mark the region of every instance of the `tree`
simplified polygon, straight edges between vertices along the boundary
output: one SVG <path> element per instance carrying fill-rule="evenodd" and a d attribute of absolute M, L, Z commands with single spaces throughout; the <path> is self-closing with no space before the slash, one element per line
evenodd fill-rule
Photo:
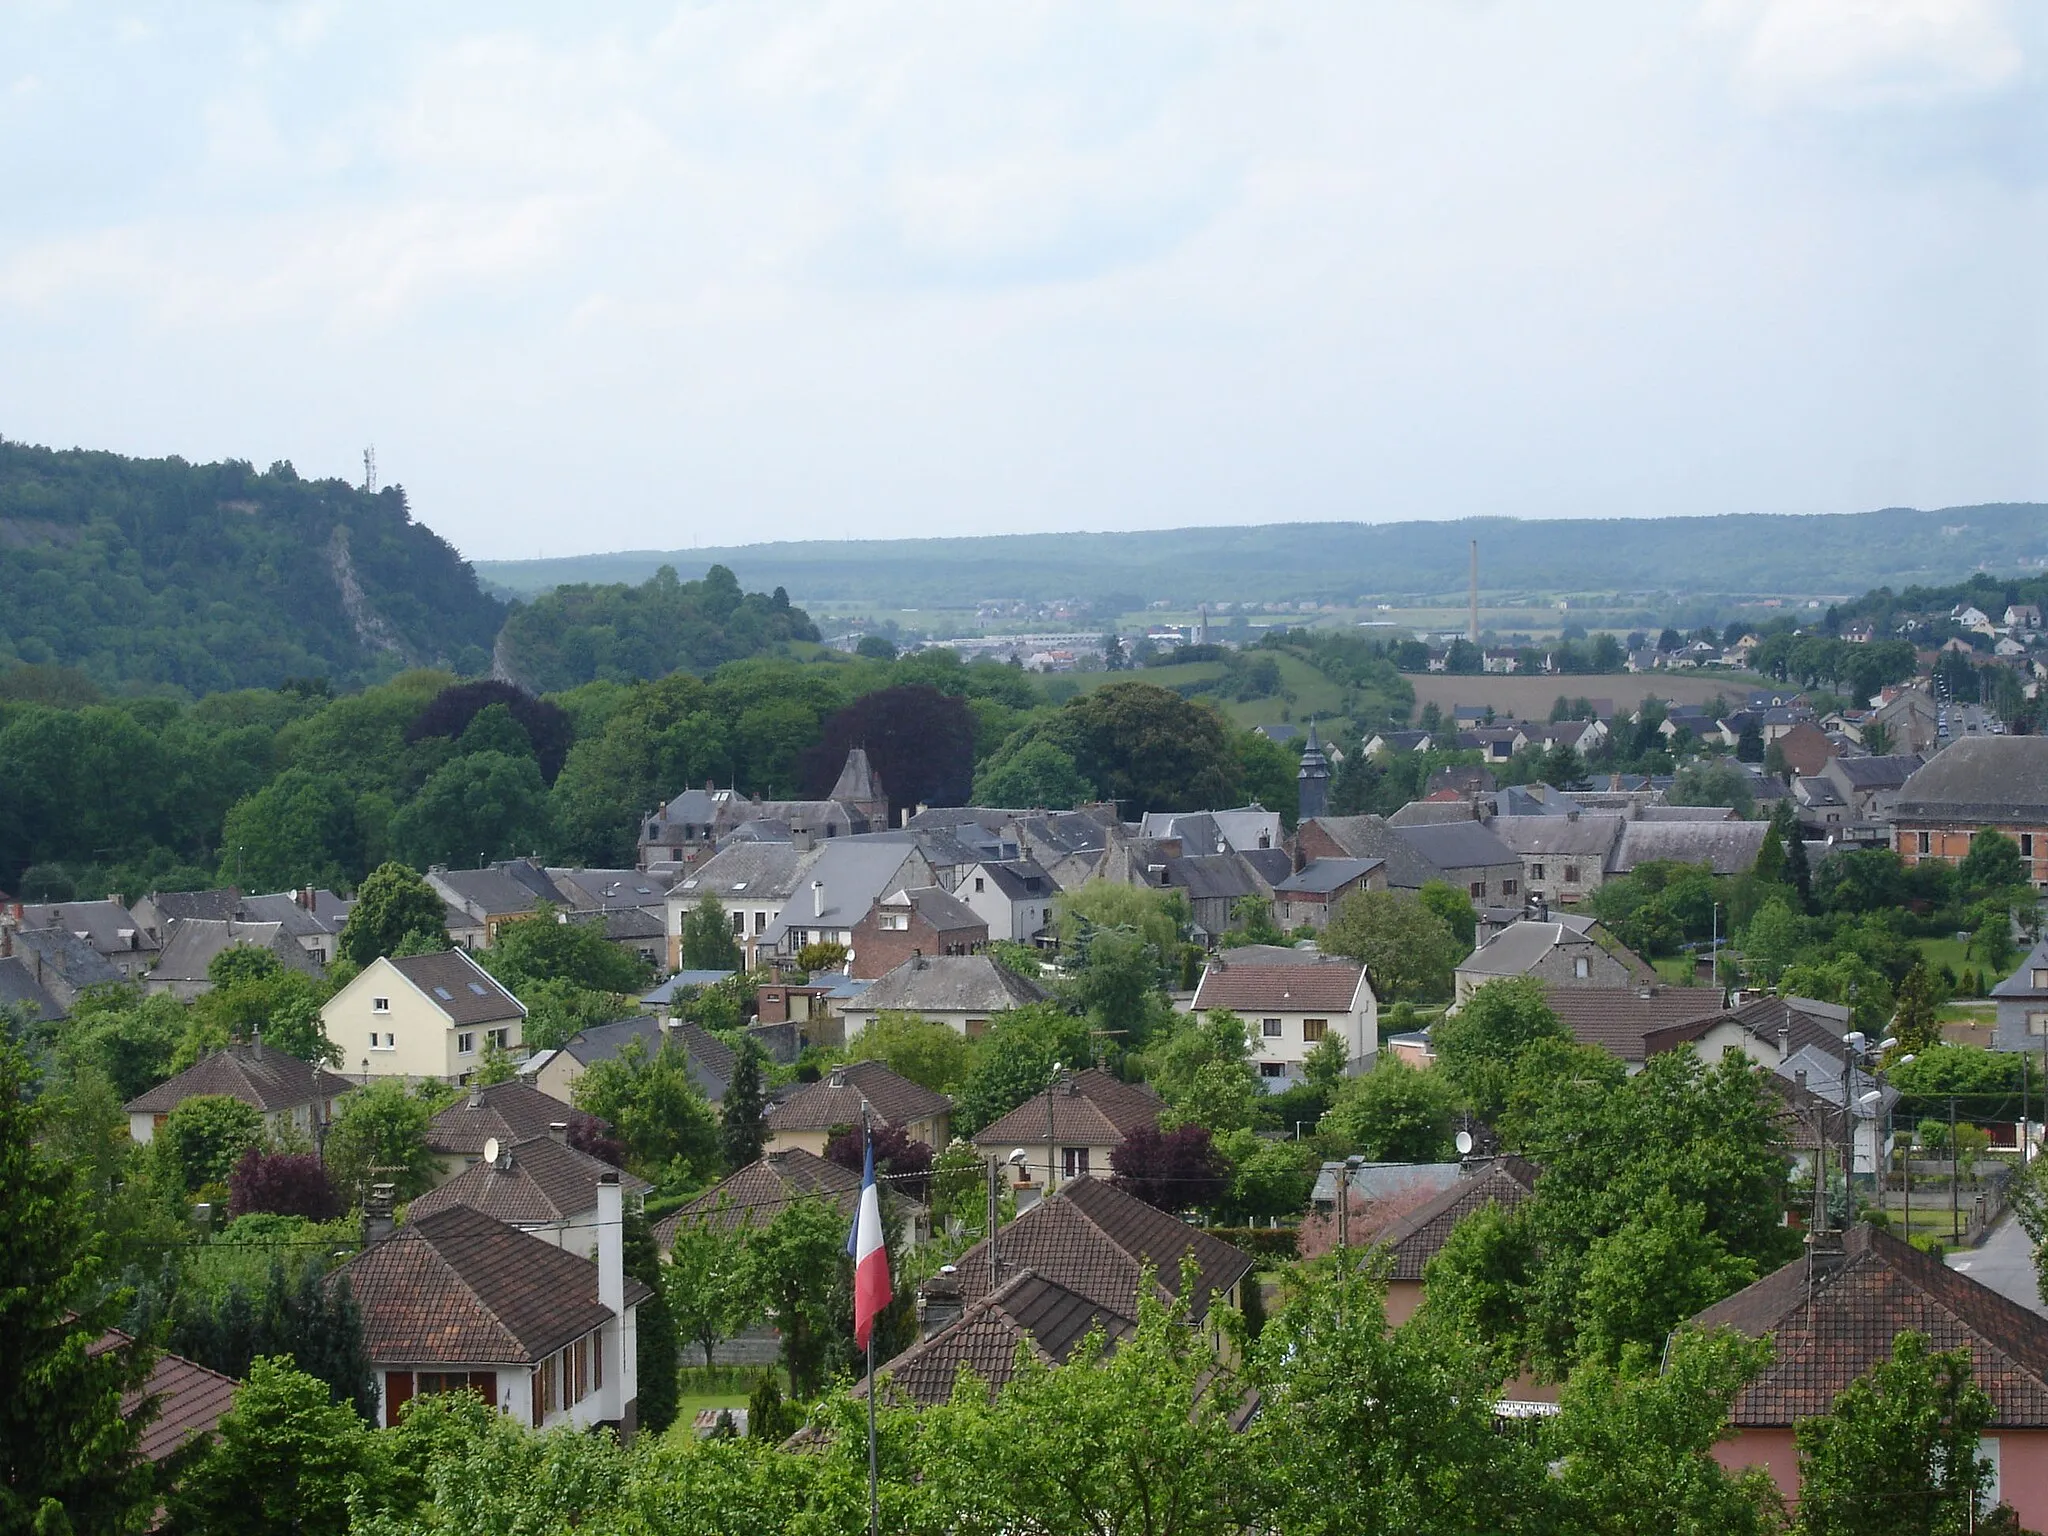
<path fill-rule="evenodd" d="M 223 969 L 212 990 L 195 999 L 190 1008 L 191 1027 L 178 1052 L 179 1061 L 196 1060 L 205 1050 L 231 1043 L 245 1043 L 260 1035 L 265 1044 L 317 1065 L 340 1065 L 341 1049 L 325 1035 L 320 1011 L 330 995 L 329 985 L 300 971 L 284 969 L 269 951 L 237 944 L 221 952 L 213 964 Z"/>
<path fill-rule="evenodd" d="M 1734 754 L 1740 762 L 1761 764 L 1765 755 L 1765 746 L 1760 723 L 1753 715 L 1746 719 L 1739 732 Z"/>
<path fill-rule="evenodd" d="M 806 1399 L 817 1395 L 835 1356 L 849 1343 L 848 1289 L 841 1271 L 847 1266 L 845 1224 L 837 1208 L 827 1201 L 803 1199 L 781 1206 L 767 1226 L 750 1232 L 745 1248 L 749 1292 L 766 1307 L 781 1336 L 782 1360 L 795 1398 Z"/>
<path fill-rule="evenodd" d="M 1496 1122 L 1505 1110 L 1521 1056 L 1540 1041 L 1570 1041 L 1569 1031 L 1549 1006 L 1540 983 L 1530 978 L 1505 978 L 1476 988 L 1461 1007 L 1434 1027 L 1430 1036 L 1437 1056 L 1436 1071 L 1442 1073 L 1452 1093 L 1488 1123 Z"/>
<path fill-rule="evenodd" d="M 538 698 L 510 683 L 490 679 L 454 684 L 434 696 L 404 732 L 408 746 L 436 736 L 460 741 L 463 751 L 492 750 L 533 755 L 543 778 L 552 785 L 562 769 L 576 731 L 569 713 L 551 700 Z"/>
<path fill-rule="evenodd" d="M 1977 832 L 1971 839 L 1968 851 L 1957 866 L 1957 877 L 1966 899 L 2006 896 L 2016 888 L 2024 888 L 2030 884 L 2027 864 L 2013 840 L 1995 829 L 1986 828 Z"/>
<path fill-rule="evenodd" d="M 1630 1348 L 1654 1353 L 1677 1325 L 1758 1278 L 1755 1263 L 1729 1253 L 1721 1237 L 1705 1229 L 1705 1210 L 1698 1204 L 1679 1206 L 1668 1190 L 1660 1190 L 1646 1207 L 1588 1249 L 1579 1304 L 1578 1360 L 1611 1368 L 1620 1366 Z"/>
<path fill-rule="evenodd" d="M 663 1267 L 649 1220 L 641 1211 L 633 1210 L 625 1215 L 622 1233 L 624 1273 L 646 1285 L 653 1294 L 638 1306 L 636 1314 L 636 1374 L 639 1427 L 658 1436 L 675 1420 L 679 1402 L 680 1343 L 677 1322 L 670 1309 L 662 1278 Z"/>
<path fill-rule="evenodd" d="M 145 1420 L 123 1415 L 123 1395 L 140 1390 L 154 1361 L 143 1342 L 119 1342 L 101 1351 L 95 1344 L 118 1319 L 125 1299 L 102 1272 L 101 1240 L 89 1224 L 89 1206 L 70 1169 L 44 1155 L 36 1146 L 46 1107 L 29 1097 L 35 1081 L 18 1047 L 0 1040 L 0 1231 L 0 1336 L 8 1340 L 0 1364 L 0 1527 L 10 1532 L 131 1531 L 146 1526 L 154 1500 L 152 1470 L 135 1452 Z"/>
<path fill-rule="evenodd" d="M 1906 1331 L 1895 1338 L 1891 1360 L 1879 1362 L 1838 1396 L 1829 1415 L 1801 1420 L 1793 1432 L 1801 1459 L 1800 1531 L 1803 1536 L 1948 1536 L 1972 1529 L 1971 1508 L 1989 1482 L 1989 1466 L 1977 1458 L 1980 1436 L 1993 1417 L 1992 1400 L 1974 1380 L 1968 1351 L 1929 1353 L 1924 1335 Z"/>
<path fill-rule="evenodd" d="M 685 1051 L 671 1039 L 650 1056 L 638 1042 L 632 1042 L 615 1057 L 592 1064 L 574 1086 L 574 1100 L 580 1108 L 608 1122 L 628 1150 L 628 1166 L 641 1176 L 673 1192 L 694 1188 L 719 1171 L 720 1137 L 710 1108 L 691 1075 Z"/>
<path fill-rule="evenodd" d="M 1223 1220 L 1259 1223 L 1294 1218 L 1307 1207 L 1314 1183 L 1316 1160 L 1315 1148 L 1308 1142 L 1271 1140 L 1249 1129 L 1239 1129 L 1214 1139 L 1216 1147 L 1231 1168 L 1230 1188 L 1218 1214 Z"/>
<path fill-rule="evenodd" d="M 359 798 L 342 776 L 288 768 L 260 789 L 236 802 L 228 813 L 220 834 L 221 864 L 218 877 L 226 883 L 255 890 L 295 889 L 306 885 L 347 887 L 359 881 L 365 872 L 370 838 L 359 807 Z"/>
<path fill-rule="evenodd" d="M 848 947 L 836 940 L 816 939 L 801 945 L 797 957 L 798 968 L 809 974 L 842 971 L 848 958 Z"/>
<path fill-rule="evenodd" d="M 1159 686 L 1141 681 L 1118 681 L 1072 699 L 1048 725 L 1049 737 L 1072 757 L 1082 775 L 1132 815 L 1153 810 L 1202 809 L 1228 805 L 1235 800 L 1237 764 L 1225 723 L 1218 713 Z"/>
<path fill-rule="evenodd" d="M 452 865 L 459 867 L 536 852 L 551 841 L 552 827 L 547 790 L 534 758 L 495 751 L 481 751 L 454 759 L 441 767 L 391 819 L 388 833 L 392 847 L 417 867 Z"/>
<path fill-rule="evenodd" d="M 1449 990 L 1452 970 L 1460 956 L 1457 938 L 1445 920 L 1418 901 L 1389 891 L 1358 891 L 1344 898 L 1332 916 L 1321 940 L 1324 950 L 1363 962 L 1383 1003 L 1399 996 L 1418 999 L 1442 995 Z"/>
<path fill-rule="evenodd" d="M 1391 1057 L 1380 1060 L 1372 1071 L 1347 1081 L 1318 1130 L 1372 1161 L 1403 1162 L 1439 1162 L 1452 1155 L 1452 1139 L 1455 1128 L 1454 1092 L 1449 1076 L 1439 1069 L 1418 1071 Z"/>
<path fill-rule="evenodd" d="M 360 968 L 377 959 L 394 953 L 410 934 L 426 934 L 436 937 L 442 947 L 446 947 L 445 904 L 423 878 L 403 864 L 392 862 L 381 865 L 364 880 L 336 943 L 340 955 Z"/>
<path fill-rule="evenodd" d="M 897 649 L 894 643 L 882 634 L 867 634 L 860 637 L 855 649 L 855 654 L 864 658 L 892 663 L 897 657 Z"/>
<path fill-rule="evenodd" d="M 744 1041 L 735 1053 L 733 1070 L 723 1097 L 719 1127 L 721 1152 L 726 1168 L 734 1171 L 760 1160 L 767 1136 L 765 1121 L 765 1101 L 762 1089 L 759 1050 L 751 1040 Z"/>
<path fill-rule="evenodd" d="M 645 988 L 650 976 L 645 961 L 606 938 L 602 920 L 573 917 L 561 922 L 554 908 L 543 905 L 530 917 L 501 925 L 490 948 L 479 957 L 494 975 L 515 991 L 543 982 L 558 982 L 615 997 L 635 995 Z"/>
<path fill-rule="evenodd" d="M 1430 880 L 1421 887 L 1418 897 L 1424 907 L 1443 920 L 1456 939 L 1462 954 L 1469 954 L 1475 945 L 1477 914 L 1469 894 L 1444 880 Z"/>
<path fill-rule="evenodd" d="M 981 1041 L 974 1064 L 955 1096 L 955 1121 L 963 1134 L 971 1135 L 1049 1087 L 1055 1065 L 1072 1065 L 1088 1060 L 1090 1043 L 1086 1024 L 1055 1005 L 1039 1004 L 1016 1009 L 998 1017 Z"/>
<path fill-rule="evenodd" d="M 1100 930 L 1127 929 L 1152 950 L 1158 965 L 1174 952 L 1180 937 L 1179 919 L 1169 894 L 1146 888 L 1092 878 L 1075 889 L 1061 891 L 1053 901 L 1054 921 L 1063 950 L 1078 953 L 1085 965 L 1093 936 Z"/>
<path fill-rule="evenodd" d="M 972 795 L 975 804 L 1020 808 L 1069 809 L 1097 798 L 1097 791 L 1077 765 L 1072 755 L 1053 741 L 1020 732 L 1014 746 L 1006 743 L 980 770 L 974 780 Z"/>
<path fill-rule="evenodd" d="M 209 1185 L 225 1185 L 246 1150 L 260 1145 L 265 1137 L 265 1123 L 261 1112 L 253 1106 L 223 1094 L 190 1097 L 177 1105 L 158 1134 L 173 1165 L 179 1170 L 187 1192 L 196 1193 Z"/>
<path fill-rule="evenodd" d="M 703 1349 L 705 1365 L 711 1365 L 716 1346 L 751 1322 L 759 1306 L 750 1288 L 750 1277 L 741 1232 L 715 1219 L 683 1219 L 676 1228 L 669 1261 L 662 1271 L 662 1289 L 680 1335 Z"/>
<path fill-rule="evenodd" d="M 884 1190 L 921 1201 L 927 1196 L 933 1163 L 933 1150 L 926 1142 L 912 1139 L 902 1127 L 876 1124 L 870 1132 L 878 1179 L 885 1179 Z M 824 1157 L 853 1172 L 863 1172 L 868 1141 L 859 1128 L 849 1128 L 832 1137 L 825 1147 Z"/>
<path fill-rule="evenodd" d="M 936 1092 L 950 1093 L 965 1079 L 975 1057 L 972 1043 L 958 1030 L 915 1014 L 892 1010 L 878 1013 L 847 1046 L 850 1059 L 879 1061 L 895 1073 Z"/>
<path fill-rule="evenodd" d="M 1724 761 L 1688 764 L 1676 777 L 1667 799 L 1671 804 L 1734 808 L 1739 815 L 1747 815 L 1755 803 L 1750 778 L 1740 769 Z"/>
<path fill-rule="evenodd" d="M 742 956 L 723 905 L 715 894 L 708 891 L 684 917 L 681 929 L 680 952 L 682 967 L 686 969 L 736 971 L 743 968 Z"/>
<path fill-rule="evenodd" d="M 1808 946 L 1808 921 L 1794 912 L 1784 893 L 1778 893 L 1767 899 L 1751 919 L 1741 936 L 1740 946 L 1744 962 L 1754 977 L 1766 985 L 1772 985 Z"/>
<path fill-rule="evenodd" d="M 381 1078 L 344 1096 L 329 1131 L 325 1147 L 326 1167 L 335 1184 L 351 1202 L 359 1203 L 376 1183 L 392 1183 L 397 1200 L 408 1200 L 434 1186 L 439 1166 L 425 1143 L 433 1112 L 430 1103 L 396 1078 Z"/>
<path fill-rule="evenodd" d="M 226 1536 L 280 1536 L 287 1532 L 346 1536 L 350 1526 L 349 1495 L 354 1481 L 368 1473 L 375 1459 L 371 1434 L 351 1408 L 331 1402 L 324 1383 L 276 1358 L 260 1358 L 252 1364 L 249 1379 L 236 1391 L 233 1404 L 218 1426 L 215 1440 L 188 1472 L 170 1500 L 171 1530 Z"/>
<path fill-rule="evenodd" d="M 1180 1112 L 1180 1118 L 1221 1130 L 1250 1125 L 1249 1109 L 1261 1095 L 1261 1086 L 1251 1066 L 1252 1045 L 1243 1019 L 1233 1012 L 1219 1009 L 1179 1016 L 1168 1035 L 1147 1054 L 1147 1078 L 1166 1101 Z M 1236 1110 L 1219 1121 L 1213 1111 L 1228 1105 Z M 1197 1097 L 1206 1100 L 1207 1116 L 1196 1106 Z"/>
<path fill-rule="evenodd" d="M 1215 1148 L 1209 1128 L 1191 1123 L 1167 1132 L 1144 1124 L 1131 1129 L 1111 1154 L 1112 1182 L 1120 1190 L 1169 1213 L 1217 1206 L 1227 1197 L 1231 1185 L 1230 1169 Z"/>
<path fill-rule="evenodd" d="M 821 722 L 816 742 L 804 756 L 804 781 L 812 798 L 823 798 L 831 791 L 852 748 L 863 748 L 888 800 L 888 819 L 893 826 L 901 811 L 923 805 L 950 806 L 968 802 L 974 773 L 974 719 L 966 700 L 923 683 L 891 686 L 862 695 Z"/>
<path fill-rule="evenodd" d="M 1899 985 L 1894 999 L 1895 1009 L 1890 1032 L 1899 1042 L 1897 1053 L 1919 1055 L 1937 1047 L 1941 1044 L 1935 984 L 1923 961 L 1917 961 Z"/>
<path fill-rule="evenodd" d="M 1778 981 L 1784 994 L 1845 1005 L 1851 1007 L 1857 1028 L 1874 1038 L 1881 1037 L 1893 1011 L 1893 992 L 1882 971 L 1855 952 L 1839 951 L 1827 958 L 1811 957 L 1786 969 Z"/>
<path fill-rule="evenodd" d="M 229 1174 L 229 1213 L 232 1219 L 254 1212 L 303 1217 L 315 1221 L 328 1221 L 342 1214 L 343 1206 L 318 1155 L 307 1153 L 268 1153 L 253 1144 L 245 1149 Z"/>
<path fill-rule="evenodd" d="M 70 1019 L 54 1045 L 66 1076 L 74 1076 L 83 1069 L 102 1074 L 123 1103 L 171 1076 L 174 1056 L 188 1023 L 187 1010 L 170 995 L 142 996 L 134 986 L 108 983 L 82 989 L 73 1002 Z"/>

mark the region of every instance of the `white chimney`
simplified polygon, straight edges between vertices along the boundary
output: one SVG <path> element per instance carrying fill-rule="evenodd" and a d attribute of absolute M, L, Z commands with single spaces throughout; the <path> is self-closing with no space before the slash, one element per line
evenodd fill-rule
<path fill-rule="evenodd" d="M 625 1406 L 637 1397 L 636 1384 L 629 1376 L 636 1348 L 625 1303 L 623 1239 L 623 1194 L 617 1171 L 608 1169 L 599 1175 L 597 1190 L 597 1240 L 598 1302 L 612 1312 L 615 1321 L 602 1327 L 598 1336 L 605 1391 L 610 1400 L 604 1418 L 616 1421 L 623 1417 Z"/>
<path fill-rule="evenodd" d="M 814 879 L 811 883 L 814 918 L 821 918 L 825 907 L 825 886 L 823 881 Z"/>

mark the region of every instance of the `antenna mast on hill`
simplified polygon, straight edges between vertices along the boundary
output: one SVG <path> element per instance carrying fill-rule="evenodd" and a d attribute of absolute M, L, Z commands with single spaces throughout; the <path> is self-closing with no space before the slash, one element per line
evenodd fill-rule
<path fill-rule="evenodd" d="M 363 452 L 364 478 L 363 489 L 366 494 L 374 494 L 376 490 L 376 468 L 374 444 L 365 448 Z"/>

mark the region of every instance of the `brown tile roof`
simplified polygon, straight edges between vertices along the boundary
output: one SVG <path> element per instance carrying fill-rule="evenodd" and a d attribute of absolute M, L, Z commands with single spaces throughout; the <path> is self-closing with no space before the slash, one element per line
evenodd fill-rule
<path fill-rule="evenodd" d="M 833 1162 L 798 1148 L 772 1152 L 734 1173 L 686 1205 L 660 1219 L 654 1226 L 655 1241 L 665 1251 L 673 1247 L 676 1230 L 684 1223 L 708 1223 L 728 1230 L 767 1224 L 781 1208 L 800 1199 L 816 1197 L 829 1200 L 851 1219 L 862 1182 L 859 1175 Z"/>
<path fill-rule="evenodd" d="M 1737 1427 L 1781 1427 L 1830 1410 L 1835 1398 L 1851 1381 L 1891 1355 L 1896 1335 L 1910 1330 L 1927 1336 L 1931 1350 L 1968 1350 L 1976 1380 L 1994 1402 L 1994 1426 L 2007 1429 L 2048 1427 L 2048 1321 L 1891 1236 L 1864 1225 L 1847 1232 L 1837 1268 L 1824 1269 L 1810 1288 L 1807 1259 L 1795 1261 L 1699 1314 L 1691 1322 L 1705 1329 L 1725 1325 L 1753 1337 L 1773 1335 L 1777 1347 L 1772 1363 L 1736 1397 L 1730 1418 Z"/>
<path fill-rule="evenodd" d="M 1602 1047 L 1627 1062 L 1641 1062 L 1658 1048 L 1645 1043 L 1655 1033 L 1717 1017 L 1724 1009 L 1724 994 L 1717 988 L 1655 987 L 1644 997 L 1640 989 L 1572 987 L 1553 983 L 1544 986 L 1548 1004 L 1567 1027 L 1578 1044 Z"/>
<path fill-rule="evenodd" d="M 367 1353 L 380 1365 L 531 1364 L 597 1328 L 613 1314 L 597 1300 L 597 1265 L 465 1206 L 454 1205 L 407 1223 L 392 1237 L 360 1253 L 334 1272 L 348 1281 L 362 1313 Z M 626 1300 L 632 1306 L 653 1294 L 644 1284 L 627 1277 Z"/>
<path fill-rule="evenodd" d="M 1428 1263 L 1441 1249 L 1457 1224 L 1469 1214 L 1492 1204 L 1512 1211 L 1533 1196 L 1538 1169 L 1520 1158 L 1505 1156 L 1494 1159 L 1484 1168 L 1465 1175 L 1426 1204 L 1397 1219 L 1379 1233 L 1374 1246 L 1391 1257 L 1393 1267 L 1390 1280 L 1420 1281 Z"/>
<path fill-rule="evenodd" d="M 1107 1309 L 1126 1315 L 1135 1311 L 1142 1270 L 1150 1263 L 1162 1297 L 1178 1295 L 1182 1257 L 1192 1253 L 1198 1269 L 1190 1313 L 1197 1319 L 1205 1315 L 1211 1296 L 1229 1289 L 1250 1270 L 1252 1261 L 1246 1253 L 1088 1175 L 1070 1182 L 999 1231 L 999 1247 L 1005 1280 L 1016 1270 L 1029 1269 Z M 956 1261 L 965 1299 L 972 1300 L 990 1292 L 986 1239 Z"/>
<path fill-rule="evenodd" d="M 502 1149 L 499 1163 L 481 1162 L 411 1202 L 409 1220 L 416 1220 L 452 1205 L 462 1205 L 514 1226 L 531 1226 L 563 1221 L 596 1210 L 599 1175 L 615 1171 L 625 1194 L 644 1194 L 653 1186 L 630 1173 L 618 1172 L 601 1160 L 543 1135 Z"/>
<path fill-rule="evenodd" d="M 339 1097 L 357 1086 L 352 1081 L 259 1042 L 225 1047 L 204 1057 L 189 1068 L 127 1103 L 126 1112 L 168 1113 L 187 1099 L 200 1096 L 227 1096 L 252 1105 L 264 1113 L 273 1113 Z"/>
<path fill-rule="evenodd" d="M 429 1149 L 441 1155 L 480 1156 L 486 1139 L 496 1138 L 503 1144 L 514 1145 L 548 1135 L 551 1124 L 594 1120 L 589 1115 L 523 1081 L 514 1080 L 471 1090 L 465 1099 L 438 1113 L 430 1124 L 427 1140 Z"/>
<path fill-rule="evenodd" d="M 974 1139 L 978 1146 L 999 1147 L 1048 1142 L 1090 1146 L 1117 1146 L 1128 1132 L 1142 1125 L 1156 1125 L 1165 1103 L 1146 1086 L 1126 1084 L 1100 1069 L 1092 1068 L 1066 1075 L 1058 1086 L 1039 1094 L 984 1128 Z"/>
<path fill-rule="evenodd" d="M 1099 1327 L 1111 1349 L 1136 1333 L 1136 1319 L 1028 1270 L 1009 1278 L 998 1290 L 970 1304 L 955 1321 L 878 1368 L 886 1399 L 926 1407 L 949 1399 L 961 1369 L 970 1368 L 988 1386 L 992 1397 L 1014 1374 L 1017 1348 L 1023 1342 L 1043 1364 L 1065 1364 L 1089 1333 Z M 865 1394 L 868 1383 L 864 1380 L 852 1390 L 857 1398 Z"/>
<path fill-rule="evenodd" d="M 132 1418 L 146 1403 L 153 1405 L 153 1416 L 142 1430 L 136 1447 L 140 1455 L 153 1462 L 161 1462 L 179 1450 L 192 1438 L 211 1434 L 231 1405 L 237 1381 L 176 1354 L 160 1353 L 143 1388 L 123 1396 L 121 1407 L 122 1416 Z M 112 1329 L 93 1346 L 93 1352 L 130 1343 L 130 1335 Z"/>
<path fill-rule="evenodd" d="M 813 1131 L 860 1124 L 863 1101 L 882 1125 L 903 1126 L 950 1111 L 951 1099 L 904 1078 L 876 1062 L 861 1061 L 834 1068 L 825 1079 L 804 1086 L 768 1111 L 765 1120 L 770 1133 Z"/>
<path fill-rule="evenodd" d="M 393 958 L 388 961 L 456 1025 L 478 1024 L 525 1017 L 525 1008 L 460 947 L 439 953 Z"/>
<path fill-rule="evenodd" d="M 1766 997 L 1753 1000 L 1735 1009 L 1715 1012 L 1686 1023 L 1666 1026 L 1646 1037 L 1644 1044 L 1650 1055 L 1699 1039 L 1719 1024 L 1732 1023 L 1776 1053 L 1779 1028 L 1787 1031 L 1788 1055 L 1811 1046 L 1839 1058 L 1848 1022 L 1845 1008 L 1794 997 Z M 1829 1013 L 1842 1015 L 1839 1019 L 1830 1018 Z"/>
<path fill-rule="evenodd" d="M 1215 1008 L 1249 1012 L 1264 1009 L 1289 1011 L 1324 1010 L 1335 1013 L 1350 1011 L 1363 974 L 1362 968 L 1349 962 L 1330 959 L 1315 965 L 1265 965 L 1237 963 L 1221 958 L 1211 962 L 1198 986 L 1193 1006 L 1200 1010 Z"/>

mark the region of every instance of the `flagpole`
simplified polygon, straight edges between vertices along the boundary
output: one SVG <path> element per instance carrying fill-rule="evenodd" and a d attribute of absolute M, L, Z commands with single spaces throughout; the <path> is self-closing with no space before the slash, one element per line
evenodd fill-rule
<path fill-rule="evenodd" d="M 867 1404 L 867 1441 L 870 1521 L 869 1526 L 870 1536 L 880 1536 L 876 1411 L 876 1391 L 873 1326 L 870 1322 L 866 1344 Z M 871 1124 L 867 1104 L 863 1100 L 862 1115 L 866 1172 L 872 1179 L 873 1161 Z"/>

